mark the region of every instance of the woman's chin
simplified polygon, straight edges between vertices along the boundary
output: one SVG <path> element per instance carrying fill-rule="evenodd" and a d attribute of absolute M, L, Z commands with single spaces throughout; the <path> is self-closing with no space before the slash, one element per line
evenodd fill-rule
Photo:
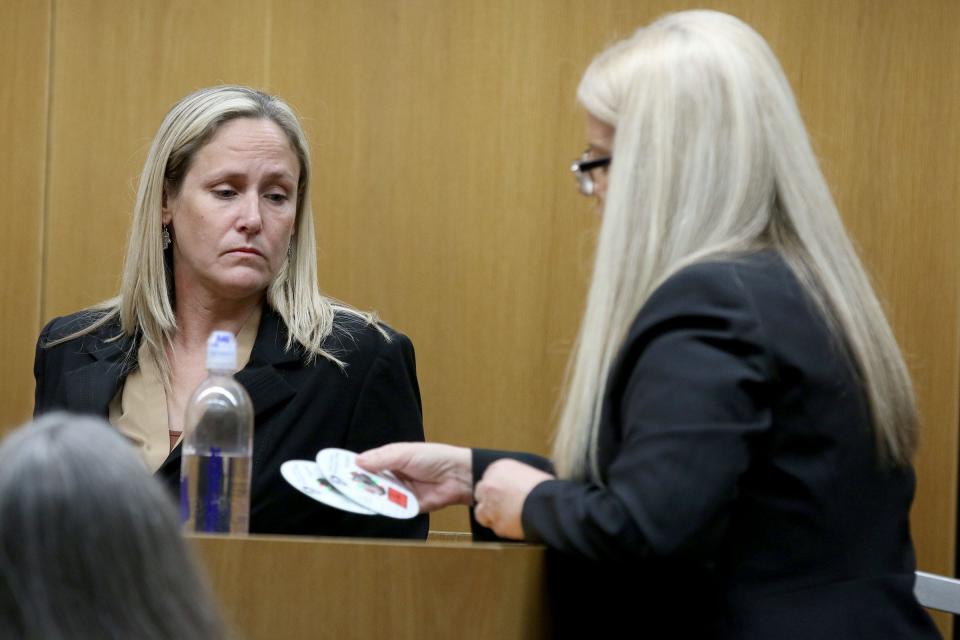
<path fill-rule="evenodd" d="M 218 297 L 231 300 L 241 300 L 254 297 L 263 296 L 269 285 L 270 279 L 259 273 L 255 278 L 253 274 L 237 274 L 232 277 L 221 279 L 212 285 L 211 292 Z"/>

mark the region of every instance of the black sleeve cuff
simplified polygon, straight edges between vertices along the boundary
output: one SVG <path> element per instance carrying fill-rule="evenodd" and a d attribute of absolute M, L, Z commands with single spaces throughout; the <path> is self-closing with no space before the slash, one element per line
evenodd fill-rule
<path fill-rule="evenodd" d="M 483 449 L 471 449 L 473 483 L 474 487 L 481 479 L 487 467 L 497 460 L 504 458 L 509 458 L 529 465 L 551 474 L 554 473 L 552 462 L 538 455 L 528 453 Z M 484 527 L 477 522 L 474 516 L 473 507 L 469 508 L 471 531 L 474 541 L 479 542 L 515 541 L 498 537 L 491 529 Z"/>

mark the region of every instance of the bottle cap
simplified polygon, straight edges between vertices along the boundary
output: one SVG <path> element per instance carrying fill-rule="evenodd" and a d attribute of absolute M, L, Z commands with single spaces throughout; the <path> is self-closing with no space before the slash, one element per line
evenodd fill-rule
<path fill-rule="evenodd" d="M 237 357 L 236 353 L 237 349 L 236 340 L 232 333 L 227 331 L 214 331 L 209 337 L 207 345 L 207 357 L 206 364 L 208 370 L 228 371 L 235 372 L 237 365 Z"/>

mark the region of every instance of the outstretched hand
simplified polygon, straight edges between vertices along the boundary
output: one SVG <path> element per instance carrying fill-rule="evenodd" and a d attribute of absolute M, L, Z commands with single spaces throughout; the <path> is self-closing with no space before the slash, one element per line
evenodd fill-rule
<path fill-rule="evenodd" d="M 422 512 L 434 511 L 450 505 L 471 505 L 473 500 L 472 465 L 471 451 L 465 448 L 435 443 L 393 443 L 361 453 L 356 459 L 357 465 L 371 472 L 390 471 L 416 494 Z"/>

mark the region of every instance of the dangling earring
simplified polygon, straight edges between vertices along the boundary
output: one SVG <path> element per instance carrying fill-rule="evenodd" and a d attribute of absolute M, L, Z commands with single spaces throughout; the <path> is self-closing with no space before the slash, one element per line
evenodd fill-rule
<path fill-rule="evenodd" d="M 161 233 L 162 245 L 162 249 L 167 250 L 172 242 L 168 226 L 163 224 Z"/>

